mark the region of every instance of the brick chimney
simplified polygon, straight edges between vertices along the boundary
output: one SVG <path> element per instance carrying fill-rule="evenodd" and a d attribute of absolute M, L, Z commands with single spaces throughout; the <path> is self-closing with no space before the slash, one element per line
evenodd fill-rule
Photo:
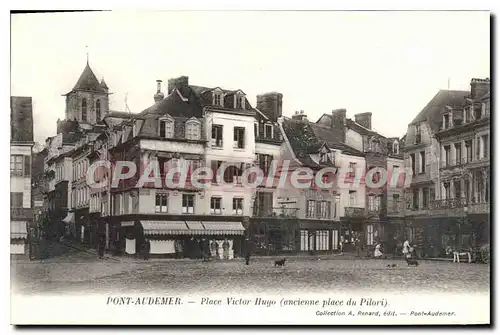
<path fill-rule="evenodd" d="M 355 114 L 355 122 L 361 125 L 366 128 L 371 130 L 372 129 L 372 125 L 371 121 L 372 113 L 370 112 L 365 112 L 367 113 L 363 113 Z"/>
<path fill-rule="evenodd" d="M 337 109 L 332 111 L 332 123 L 331 125 L 332 127 L 337 126 L 344 126 L 346 123 L 346 109 Z"/>
<path fill-rule="evenodd" d="M 307 116 L 307 114 L 302 110 L 298 111 L 296 111 L 294 115 L 292 117 L 293 120 L 304 121 L 308 121 Z"/>
<path fill-rule="evenodd" d="M 155 95 L 154 96 L 154 100 L 156 104 L 164 99 L 164 95 L 161 91 L 161 86 L 162 80 L 157 80 L 157 91 Z"/>
<path fill-rule="evenodd" d="M 489 91 L 490 91 L 490 80 L 489 78 L 483 79 L 473 78 L 470 83 L 471 89 L 471 98 L 474 99 L 479 99 L 483 96 Z"/>
<path fill-rule="evenodd" d="M 180 89 L 183 87 L 187 87 L 189 84 L 189 77 L 185 76 L 181 76 L 181 77 L 169 79 L 168 82 L 168 94 L 169 94 L 175 89 Z"/>
<path fill-rule="evenodd" d="M 256 108 L 258 109 L 271 120 L 275 122 L 282 116 L 282 108 L 283 94 L 276 92 L 265 93 L 257 96 L 257 103 Z"/>

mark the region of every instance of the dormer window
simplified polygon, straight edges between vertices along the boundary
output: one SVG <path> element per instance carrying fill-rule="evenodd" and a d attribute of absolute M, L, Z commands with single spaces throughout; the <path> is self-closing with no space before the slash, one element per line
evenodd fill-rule
<path fill-rule="evenodd" d="M 395 154 L 399 154 L 399 144 L 398 142 L 394 142 L 393 145 L 393 153 Z"/>
<path fill-rule="evenodd" d="M 237 95 L 235 96 L 236 102 L 236 109 L 245 109 L 245 96 L 243 95 Z"/>
<path fill-rule="evenodd" d="M 174 120 L 171 118 L 163 118 L 159 120 L 159 136 L 163 138 L 173 138 L 174 134 Z"/>
<path fill-rule="evenodd" d="M 185 136 L 187 140 L 199 140 L 201 136 L 200 125 L 200 121 L 199 121 L 195 119 L 191 119 L 186 122 Z"/>
<path fill-rule="evenodd" d="M 215 91 L 213 94 L 213 105 L 216 106 L 223 106 L 222 102 L 223 100 L 223 94 L 220 92 Z"/>
<path fill-rule="evenodd" d="M 82 121 L 86 122 L 87 120 L 87 102 L 85 98 L 83 98 L 82 101 L 82 112 L 81 117 Z"/>
<path fill-rule="evenodd" d="M 271 124 L 265 124 L 264 129 L 264 137 L 267 138 L 272 139 L 274 134 L 273 133 L 273 125 Z"/>

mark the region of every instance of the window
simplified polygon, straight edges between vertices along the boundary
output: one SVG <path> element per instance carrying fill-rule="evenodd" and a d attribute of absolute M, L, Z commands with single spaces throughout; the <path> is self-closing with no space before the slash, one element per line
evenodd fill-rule
<path fill-rule="evenodd" d="M 316 233 L 316 250 L 320 251 L 324 251 L 329 250 L 330 231 L 326 230 L 317 230 Z"/>
<path fill-rule="evenodd" d="M 256 203 L 254 203 L 254 215 L 269 215 L 272 213 L 273 209 L 273 193 L 271 192 L 258 192 L 258 195 L 256 199 Z"/>
<path fill-rule="evenodd" d="M 349 206 L 351 207 L 355 207 L 356 205 L 356 191 L 352 190 L 350 190 L 349 193 Z"/>
<path fill-rule="evenodd" d="M 393 200 L 392 207 L 394 212 L 398 212 L 399 210 L 399 194 L 393 194 L 392 199 L 393 197 L 392 202 Z"/>
<path fill-rule="evenodd" d="M 302 230 L 300 231 L 301 237 L 301 251 L 309 251 L 309 232 L 306 230 Z"/>
<path fill-rule="evenodd" d="M 443 130 L 446 129 L 448 129 L 450 126 L 450 118 L 448 114 L 444 114 L 446 115 L 443 115 Z"/>
<path fill-rule="evenodd" d="M 451 164 L 451 163 L 450 146 L 446 146 L 444 147 L 445 153 L 445 166 L 450 166 Z"/>
<path fill-rule="evenodd" d="M 240 149 L 244 148 L 244 146 L 245 128 L 239 127 L 234 127 L 234 140 L 233 147 L 236 148 L 240 148 Z"/>
<path fill-rule="evenodd" d="M 356 169 L 356 163 L 354 162 L 350 162 L 349 165 L 349 169 L 350 171 L 347 176 L 349 178 L 353 178 L 355 177 Z"/>
<path fill-rule="evenodd" d="M 12 176 L 23 176 L 23 170 L 24 162 L 23 155 L 11 155 L 10 158 L 10 172 Z"/>
<path fill-rule="evenodd" d="M 221 203 L 221 198 L 219 197 L 211 197 L 210 208 L 210 214 L 215 214 L 219 215 L 222 214 Z"/>
<path fill-rule="evenodd" d="M 483 153 L 482 157 L 485 158 L 489 156 L 489 136 L 487 135 L 485 135 L 480 138 L 482 138 L 483 146 Z"/>
<path fill-rule="evenodd" d="M 415 131 L 416 135 L 415 140 L 415 144 L 420 144 L 421 142 L 421 129 L 419 124 L 417 125 L 415 125 Z"/>
<path fill-rule="evenodd" d="M 265 124 L 267 125 L 264 125 L 264 137 L 270 139 L 274 138 L 273 137 L 273 126 L 269 124 Z"/>
<path fill-rule="evenodd" d="M 200 138 L 200 125 L 198 122 L 194 121 L 189 121 L 187 122 L 186 123 L 186 131 L 185 135 L 186 139 L 191 140 L 199 140 Z"/>
<path fill-rule="evenodd" d="M 335 195 L 334 210 L 334 218 L 338 218 L 339 216 L 340 197 L 340 195 L 338 194 Z"/>
<path fill-rule="evenodd" d="M 85 98 L 83 98 L 82 101 L 82 121 L 86 122 L 87 120 L 87 103 Z"/>
<path fill-rule="evenodd" d="M 475 104 L 473 107 L 473 111 L 475 120 L 477 120 L 481 119 L 482 109 L 481 105 L 479 104 Z"/>
<path fill-rule="evenodd" d="M 374 243 L 374 232 L 373 225 L 368 225 L 366 226 L 367 232 L 367 245 L 373 245 Z"/>
<path fill-rule="evenodd" d="M 100 100 L 96 100 L 96 122 L 99 122 L 101 118 L 101 109 Z"/>
<path fill-rule="evenodd" d="M 445 195 L 445 199 L 451 199 L 451 193 L 450 184 L 448 183 L 444 183 L 445 194 L 443 195 Z"/>
<path fill-rule="evenodd" d="M 478 161 L 481 157 L 480 156 L 481 152 L 480 137 L 476 137 L 476 158 Z"/>
<path fill-rule="evenodd" d="M 306 208 L 307 217 L 316 217 L 316 201 L 312 200 L 308 200 L 307 203 L 307 210 Z"/>
<path fill-rule="evenodd" d="M 418 209 L 419 207 L 419 189 L 416 189 L 416 188 L 412 190 L 413 195 L 412 200 L 413 198 L 413 209 Z"/>
<path fill-rule="evenodd" d="M 233 198 L 232 213 L 234 215 L 243 215 L 243 199 L 241 198 Z"/>
<path fill-rule="evenodd" d="M 421 151 L 420 154 L 420 173 L 425 173 L 426 167 L 425 155 L 425 151 Z"/>
<path fill-rule="evenodd" d="M 470 197 L 470 181 L 467 179 L 465 179 L 464 182 L 464 191 L 465 195 L 466 203 L 469 203 Z"/>
<path fill-rule="evenodd" d="M 321 208 L 320 214 L 321 218 L 330 218 L 331 216 L 331 202 L 329 201 L 321 201 L 321 205 L 320 210 Z"/>
<path fill-rule="evenodd" d="M 466 154 L 466 162 L 471 162 L 473 157 L 472 144 L 472 140 L 469 140 L 465 142 Z"/>
<path fill-rule="evenodd" d="M 221 125 L 213 125 L 212 128 L 212 135 L 211 139 L 212 146 L 221 147 L 223 146 L 223 126 Z"/>
<path fill-rule="evenodd" d="M 374 202 L 375 196 L 373 195 L 369 195 L 368 200 L 368 207 L 369 211 L 374 211 L 374 208 L 375 204 L 374 206 L 375 200 Z"/>
<path fill-rule="evenodd" d="M 236 109 L 245 109 L 245 97 L 240 95 L 239 96 L 237 95 L 235 99 L 236 99 Z"/>
<path fill-rule="evenodd" d="M 182 197 L 182 214 L 194 214 L 194 195 L 190 194 L 183 194 Z"/>
<path fill-rule="evenodd" d="M 12 192 L 10 193 L 10 197 L 11 207 L 14 208 L 22 208 L 23 206 L 23 193 L 21 192 Z"/>
<path fill-rule="evenodd" d="M 374 152 L 380 152 L 380 144 L 379 140 L 373 140 L 371 144 L 371 150 Z"/>
<path fill-rule="evenodd" d="M 399 143 L 395 142 L 393 144 L 393 153 L 395 154 L 399 154 Z"/>
<path fill-rule="evenodd" d="M 461 148 L 462 144 L 460 143 L 456 143 L 455 145 L 454 143 L 455 151 L 455 165 L 457 165 L 461 164 L 462 160 L 462 152 Z"/>
<path fill-rule="evenodd" d="M 159 120 L 159 133 L 160 137 L 167 138 L 173 138 L 174 134 L 174 121 L 170 119 Z"/>
<path fill-rule="evenodd" d="M 217 106 L 222 106 L 222 94 L 214 92 L 214 105 Z"/>
<path fill-rule="evenodd" d="M 259 165 L 259 167 L 262 171 L 264 175 L 264 176 L 268 176 L 269 171 L 273 157 L 272 155 L 260 154 L 259 155 L 258 153 L 257 158 Z"/>
<path fill-rule="evenodd" d="M 160 213 L 160 212 L 165 213 L 169 212 L 168 211 L 168 195 L 163 193 L 158 193 L 156 194 L 155 203 L 155 212 Z"/>
<path fill-rule="evenodd" d="M 414 153 L 413 153 L 411 154 L 410 155 L 410 159 L 411 161 L 412 173 L 414 177 L 416 174 L 416 158 Z"/>
<path fill-rule="evenodd" d="M 455 181 L 454 182 L 455 198 L 456 199 L 460 199 L 462 197 L 461 190 L 461 181 L 459 180 Z"/>
<path fill-rule="evenodd" d="M 429 189 L 428 187 L 424 187 L 422 191 L 423 191 L 423 209 L 425 209 L 429 208 Z"/>

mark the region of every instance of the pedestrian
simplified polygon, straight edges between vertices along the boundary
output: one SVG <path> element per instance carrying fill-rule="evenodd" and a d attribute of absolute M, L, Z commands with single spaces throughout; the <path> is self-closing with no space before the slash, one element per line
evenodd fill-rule
<path fill-rule="evenodd" d="M 406 259 L 407 258 L 411 258 L 410 243 L 408 239 L 407 238 L 403 244 L 403 253 Z"/>
<path fill-rule="evenodd" d="M 144 243 L 143 251 L 144 253 L 144 260 L 149 260 L 150 252 L 151 245 L 150 247 L 150 242 L 147 238 Z"/>
<path fill-rule="evenodd" d="M 98 248 L 98 254 L 100 259 L 103 259 L 105 250 L 105 242 L 106 244 L 105 236 L 103 235 L 101 235 L 99 239 Z"/>
<path fill-rule="evenodd" d="M 246 265 L 249 265 L 250 259 L 252 252 L 253 247 L 252 242 L 248 239 L 250 238 L 246 238 L 245 262 Z"/>
<path fill-rule="evenodd" d="M 228 260 L 229 258 L 229 249 L 230 245 L 228 240 L 229 239 L 225 238 L 222 246 L 223 248 L 223 256 L 224 260 Z"/>
<path fill-rule="evenodd" d="M 375 245 L 374 257 L 376 258 L 380 258 L 384 255 L 383 254 L 381 250 L 381 246 L 380 242 L 377 242 L 376 247 Z"/>
<path fill-rule="evenodd" d="M 361 241 L 358 234 L 356 234 L 354 242 L 355 244 L 357 253 L 357 257 L 360 257 L 361 249 Z"/>

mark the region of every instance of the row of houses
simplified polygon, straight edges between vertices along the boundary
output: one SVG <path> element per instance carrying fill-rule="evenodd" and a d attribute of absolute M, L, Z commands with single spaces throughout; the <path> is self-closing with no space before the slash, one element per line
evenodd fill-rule
<path fill-rule="evenodd" d="M 31 151 L 32 134 L 21 141 L 14 134 L 11 143 L 11 199 L 14 215 L 11 223 L 24 222 L 23 228 L 12 227 L 11 250 L 22 251 L 20 247 L 34 216 L 32 212 L 19 214 L 34 205 L 26 191 L 32 183 L 26 167 L 33 160 L 34 196 L 45 195 L 44 211 L 56 235 L 67 235 L 94 249 L 103 240 L 109 252 L 132 255 L 140 252 L 144 239 L 150 239 L 152 254 L 171 256 L 195 256 L 199 240 L 228 242 L 237 256 L 243 252 L 245 237 L 255 242 L 256 253 L 338 252 L 341 242 L 345 250 L 353 249 L 356 242 L 369 251 L 378 240 L 390 246 L 408 237 L 424 256 L 444 255 L 447 248 L 470 247 L 489 243 L 490 173 L 490 114 L 489 79 L 472 79 L 470 91 L 440 90 L 409 125 L 406 135 L 401 138 L 388 138 L 372 129 L 372 114 L 368 112 L 348 118 L 346 109 L 337 109 L 323 115 L 316 121 L 310 121 L 303 110 L 283 115 L 283 94 L 274 92 L 258 95 L 255 107 L 250 104 L 243 90 L 192 85 L 186 76 L 169 79 L 164 93 L 161 79 L 157 81 L 151 106 L 136 114 L 109 110 L 110 89 L 103 80 L 99 81 L 88 63 L 72 90 L 66 94 L 66 116 L 57 122 L 57 135 L 47 139 L 44 150 L 26 162 Z M 314 183 L 306 189 L 296 187 L 288 180 L 279 188 L 277 182 L 284 173 L 296 173 L 305 167 L 315 175 L 329 168 L 362 169 L 384 168 L 388 172 L 403 170 L 403 179 L 397 184 L 370 188 L 362 177 L 359 186 L 355 181 L 355 174 L 337 175 L 328 189 L 319 189 Z M 163 179 L 169 167 L 188 166 L 188 182 L 181 186 L 149 183 L 137 188 L 137 183 L 147 163 L 158 162 Z M 96 177 L 105 187 L 91 188 L 86 179 L 89 167 L 100 161 L 129 161 L 139 167 L 138 172 L 112 186 L 113 170 L 100 169 Z M 233 164 L 222 175 L 225 186 L 213 179 L 209 188 L 191 182 L 191 174 L 196 168 L 205 167 L 215 172 L 221 170 L 225 163 Z M 255 187 L 243 187 L 244 169 L 259 168 L 267 182 Z M 24 98 L 13 98 L 11 110 L 18 116 Z M 408 168 L 412 173 L 410 185 L 404 177 Z M 349 187 L 339 187 L 342 181 L 348 181 Z"/>
<path fill-rule="evenodd" d="M 273 161 L 288 162 L 287 172 L 308 167 L 314 174 L 326 167 L 345 168 L 363 168 L 382 167 L 389 170 L 403 166 L 403 143 L 397 138 L 387 138 L 371 129 L 371 113 L 357 114 L 354 120 L 347 118 L 345 109 L 323 115 L 317 122 L 310 122 L 303 110 L 288 117 L 283 115 L 283 94 L 274 92 L 258 95 L 256 106 L 250 104 L 244 91 L 192 85 L 186 76 L 168 80 L 166 93 L 162 93 L 162 82 L 158 80 L 153 105 L 136 114 L 109 111 L 109 89 L 103 80 L 99 82 L 88 63 L 74 88 L 66 95 L 66 119 L 57 122 L 58 134 L 46 141 L 45 176 L 47 183 L 48 211 L 53 222 L 61 222 L 60 234 L 66 233 L 95 248 L 104 235 L 107 250 L 118 253 L 134 254 L 139 252 L 145 237 L 151 241 L 151 253 L 165 255 L 189 254 L 194 240 L 202 239 L 222 241 L 227 240 L 237 254 L 243 251 L 244 237 L 254 241 L 257 253 L 272 253 L 324 251 L 338 250 L 342 239 L 347 250 L 356 239 L 368 247 L 391 235 L 390 215 L 399 212 L 399 201 L 403 196 L 403 184 L 389 188 L 368 189 L 365 185 L 342 188 L 335 184 L 327 189 L 319 189 L 313 185 L 306 189 L 292 187 L 289 181 L 281 188 L 274 182 L 250 188 L 242 186 L 243 170 L 257 166 L 267 179 L 277 180 L 284 172 L 282 164 L 276 175 L 271 170 Z M 231 187 L 212 183 L 210 187 L 198 187 L 188 181 L 183 187 L 148 184 L 138 188 L 136 183 L 142 170 L 111 188 L 112 173 L 100 173 L 100 181 L 105 181 L 106 187 L 92 189 L 85 180 L 88 167 L 100 160 L 135 162 L 136 166 L 145 166 L 144 162 L 157 161 L 162 168 L 166 162 L 168 166 L 208 167 L 215 171 L 225 163 L 234 164 L 223 175 L 224 181 L 231 183 Z"/>

